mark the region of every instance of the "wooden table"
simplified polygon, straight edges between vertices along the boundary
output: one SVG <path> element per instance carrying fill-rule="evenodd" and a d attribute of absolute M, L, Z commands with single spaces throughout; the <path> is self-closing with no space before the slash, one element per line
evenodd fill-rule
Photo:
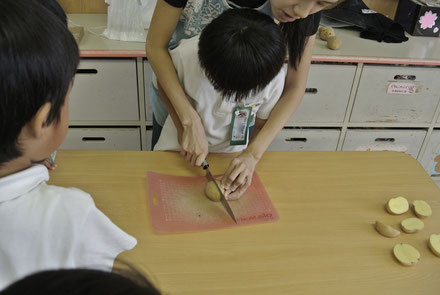
<path fill-rule="evenodd" d="M 123 229 L 138 239 L 138 245 L 132 250 L 121 254 L 119 258 L 134 264 L 146 272 L 161 290 L 169 294 L 376 294 L 420 295 L 440 294 L 440 258 L 433 255 L 427 247 L 427 239 L 431 233 L 440 233 L 440 191 L 416 160 L 402 153 L 392 152 L 267 152 L 256 170 L 280 215 L 280 220 L 273 223 L 196 233 L 160 234 L 153 231 L 148 214 L 146 175 L 147 170 L 176 175 L 197 176 L 203 175 L 202 168 L 191 168 L 178 154 L 166 152 L 59 151 L 57 158 L 58 167 L 51 175 L 51 184 L 77 187 L 91 193 L 98 207 Z M 413 216 L 412 211 L 400 216 L 391 216 L 385 212 L 384 206 L 388 199 L 400 195 L 411 201 L 422 198 L 431 204 L 434 215 L 425 220 L 425 230 L 416 234 L 402 234 L 394 239 L 382 237 L 373 228 L 376 218 L 397 228 L 402 219 Z M 392 247 L 399 242 L 409 242 L 421 252 L 421 261 L 414 267 L 402 267 L 392 256 Z M 209 155 L 212 173 L 223 173 L 232 155 Z"/>

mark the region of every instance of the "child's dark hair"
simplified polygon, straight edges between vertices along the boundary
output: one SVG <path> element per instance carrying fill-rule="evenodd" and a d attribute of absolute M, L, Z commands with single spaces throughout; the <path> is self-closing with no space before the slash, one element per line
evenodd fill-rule
<path fill-rule="evenodd" d="M 54 14 L 59 17 L 60 20 L 67 26 L 68 24 L 67 17 L 62 7 L 58 4 L 57 0 L 35 0 L 44 6 Z"/>
<path fill-rule="evenodd" d="M 160 295 L 161 293 L 150 283 L 148 279 L 139 273 L 131 271 L 130 273 L 125 272 L 122 274 L 89 269 L 64 269 L 62 270 L 52 270 L 39 272 L 24 278 L 12 284 L 1 292 L 0 290 L 0 295 L 128 295 Z"/>
<path fill-rule="evenodd" d="M 0 0 L 0 165 L 22 155 L 18 141 L 18 137 L 22 129 L 35 115 L 40 108 L 47 102 L 51 102 L 51 108 L 46 124 L 59 119 L 60 111 L 79 62 L 79 51 L 75 40 L 66 25 L 66 17 L 61 7 L 53 0 L 45 0 L 51 3 L 40 4 L 40 0 Z"/>
<path fill-rule="evenodd" d="M 262 90 L 279 72 L 286 57 L 286 45 L 284 36 L 279 26 L 275 24 L 272 18 L 254 9 L 231 9 L 227 10 L 205 27 L 200 36 L 198 54 L 200 63 L 206 75 L 216 90 L 220 92 L 225 99 L 233 99 L 239 101 Z"/>

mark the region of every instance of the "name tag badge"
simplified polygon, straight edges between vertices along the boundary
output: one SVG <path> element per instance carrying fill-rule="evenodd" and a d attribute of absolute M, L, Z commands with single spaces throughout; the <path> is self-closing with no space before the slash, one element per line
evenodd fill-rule
<path fill-rule="evenodd" d="M 247 143 L 249 126 L 252 112 L 252 107 L 236 107 L 233 112 L 232 121 L 231 123 L 230 142 L 231 145 L 246 145 Z"/>

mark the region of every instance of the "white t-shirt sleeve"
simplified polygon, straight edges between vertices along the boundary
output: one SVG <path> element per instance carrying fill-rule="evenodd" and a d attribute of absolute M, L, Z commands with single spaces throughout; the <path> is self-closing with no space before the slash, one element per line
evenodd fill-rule
<path fill-rule="evenodd" d="M 178 141 L 178 133 L 173 121 L 169 115 L 168 115 L 161 132 L 159 139 L 154 148 L 155 151 L 180 151 L 180 145 Z M 187 47 L 194 44 L 192 43 L 188 43 L 188 40 L 182 40 L 180 45 L 174 49 L 169 51 L 172 60 L 178 76 L 179 81 L 183 88 L 185 88 L 185 68 L 184 55 L 186 51 L 186 54 L 191 47 Z"/>
<path fill-rule="evenodd" d="M 180 146 L 178 141 L 178 137 L 177 130 L 170 116 L 171 115 L 168 115 L 161 132 L 159 139 L 154 148 L 154 151 L 180 151 Z"/>
<path fill-rule="evenodd" d="M 159 139 L 154 148 L 155 151 L 176 151 L 180 150 L 180 146 L 177 137 L 178 137 L 177 130 L 169 114 L 168 115 L 161 132 Z M 177 73 L 178 78 L 181 85 L 183 84 L 184 74 L 184 67 L 183 60 L 181 54 L 181 47 L 179 46 L 174 49 L 169 51 L 172 60 Z"/>
<path fill-rule="evenodd" d="M 185 69 L 184 71 L 184 66 L 182 54 L 182 50 L 179 46 L 174 49 L 169 51 L 170 55 L 172 60 L 179 79 L 179 81 L 182 85 L 183 82 L 184 76 Z"/>
<path fill-rule="evenodd" d="M 77 265 L 107 270 L 111 270 L 115 259 L 117 255 L 126 250 L 132 249 L 136 245 L 137 240 L 120 229 L 106 216 L 99 210 L 95 206 L 91 206 L 87 216 L 84 221 L 81 232 L 77 239 L 75 247 L 75 260 L 77 261 Z"/>
<path fill-rule="evenodd" d="M 285 82 L 286 74 L 286 66 L 283 66 L 281 70 L 265 89 L 267 92 L 267 97 L 258 110 L 256 116 L 260 119 L 267 120 L 272 110 L 278 101 L 283 91 Z"/>

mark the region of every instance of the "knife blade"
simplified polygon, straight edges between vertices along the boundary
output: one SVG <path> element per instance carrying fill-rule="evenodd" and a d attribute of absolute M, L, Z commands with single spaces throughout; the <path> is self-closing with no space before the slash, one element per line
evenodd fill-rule
<path fill-rule="evenodd" d="M 202 165 L 203 165 L 203 169 L 206 170 L 207 174 L 208 174 L 208 178 L 212 180 L 215 184 L 220 194 L 220 200 L 223 206 L 229 215 L 234 221 L 236 224 L 237 222 L 237 221 L 232 210 L 225 197 L 218 183 L 214 177 L 213 176 L 209 168 L 209 164 L 206 159 L 205 159 Z"/>

